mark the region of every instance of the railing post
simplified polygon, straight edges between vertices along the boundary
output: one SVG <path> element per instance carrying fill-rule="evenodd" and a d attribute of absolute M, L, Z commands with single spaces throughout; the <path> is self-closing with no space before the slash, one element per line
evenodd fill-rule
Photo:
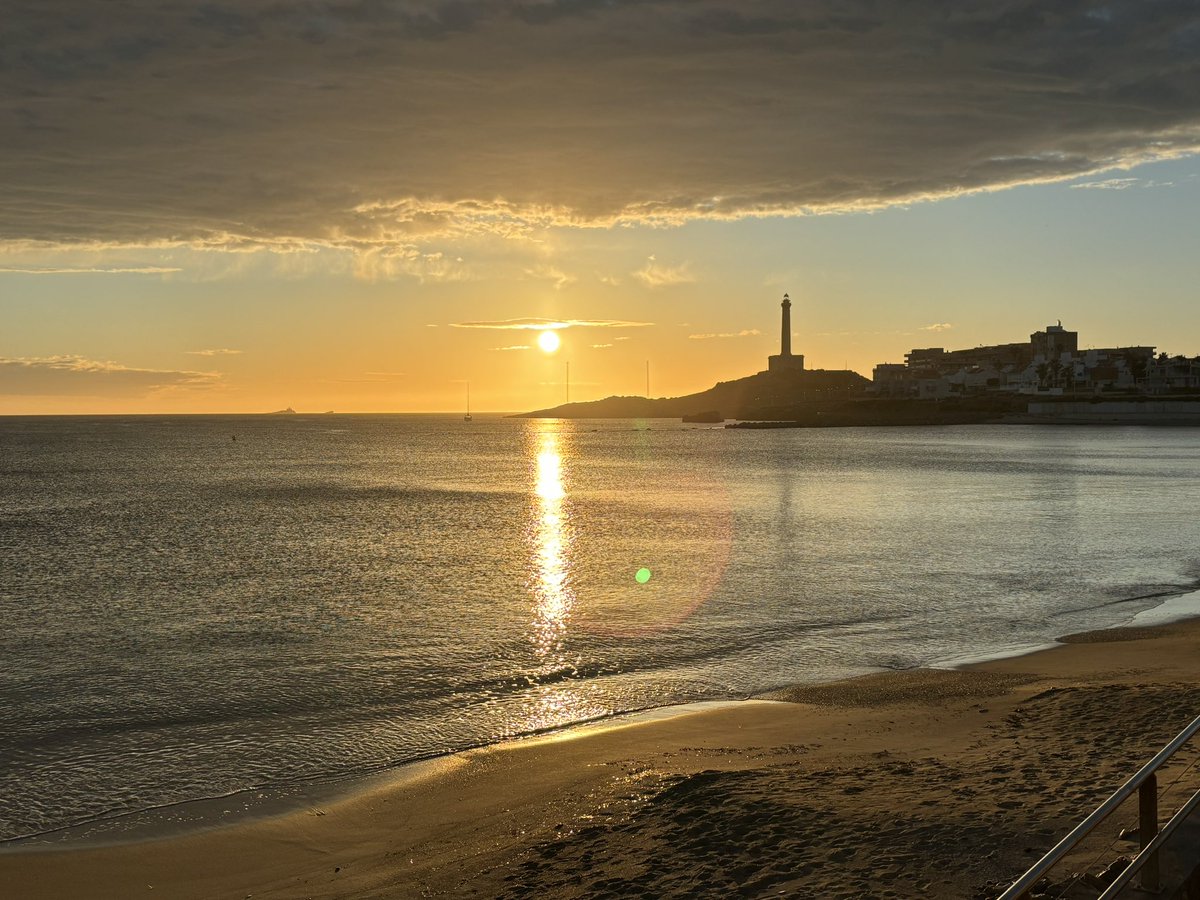
<path fill-rule="evenodd" d="M 1150 774 L 1139 787 L 1139 844 L 1141 849 L 1145 849 L 1158 833 L 1158 803 L 1156 774 Z M 1140 886 L 1145 890 L 1157 893 L 1160 887 L 1160 877 L 1158 853 L 1156 850 L 1147 860 L 1140 873 Z"/>
<path fill-rule="evenodd" d="M 1162 766 L 1188 741 L 1200 732 L 1200 716 L 1198 716 L 1108 798 L 1047 852 L 1004 891 L 998 900 L 1023 900 L 1046 873 L 1063 858 L 1106 817 L 1126 803 L 1135 791 L 1139 791 L 1139 836 L 1142 850 L 1158 838 L 1158 814 L 1157 779 L 1154 773 Z M 1128 878 L 1120 882 L 1122 889 L 1136 874 L 1141 876 L 1140 885 L 1147 890 L 1158 894 L 1160 883 L 1159 862 L 1157 848 L 1171 834 L 1166 829 L 1154 852 L 1135 860 L 1138 869 L 1128 870 Z M 1188 814 L 1200 807 L 1200 792 L 1196 793 L 1194 800 L 1185 805 Z M 1168 822 L 1168 827 L 1172 832 L 1175 826 Z M 1182 821 L 1173 817 L 1172 822 Z"/>

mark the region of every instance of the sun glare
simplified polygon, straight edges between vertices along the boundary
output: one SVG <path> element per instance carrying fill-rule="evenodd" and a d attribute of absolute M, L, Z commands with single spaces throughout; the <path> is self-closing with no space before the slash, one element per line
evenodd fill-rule
<path fill-rule="evenodd" d="M 556 332 L 552 330 L 548 330 L 542 332 L 538 337 L 537 342 L 540 349 L 547 353 L 552 353 L 559 349 L 560 343 L 560 339 Z"/>

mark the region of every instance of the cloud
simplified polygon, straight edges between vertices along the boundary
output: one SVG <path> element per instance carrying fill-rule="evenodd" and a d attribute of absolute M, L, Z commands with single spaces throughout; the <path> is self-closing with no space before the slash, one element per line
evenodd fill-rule
<path fill-rule="evenodd" d="M 691 275 L 687 263 L 676 266 L 669 266 L 661 264 L 657 261 L 655 256 L 650 256 L 643 268 L 632 273 L 633 276 L 651 288 L 670 287 L 694 282 L 695 278 Z"/>
<path fill-rule="evenodd" d="M 451 327 L 464 328 L 504 330 L 561 330 L 575 327 L 598 328 L 629 328 L 650 326 L 654 323 L 616 320 L 553 319 L 534 317 L 527 317 L 493 321 L 476 321 L 457 323 L 451 323 Z"/>
<path fill-rule="evenodd" d="M 11 274 L 38 275 L 91 274 L 123 274 L 156 275 L 176 273 L 184 270 L 174 267 L 147 266 L 141 267 L 16 267 L 0 266 L 0 273 Z"/>
<path fill-rule="evenodd" d="M 95 361 L 73 354 L 38 358 L 0 358 L 0 395 L 77 396 L 120 398 L 142 397 L 172 389 L 207 389 L 217 385 L 221 377 L 218 373 L 137 368 L 109 361 Z"/>
<path fill-rule="evenodd" d="M 240 355 L 244 352 L 242 350 L 225 348 L 207 349 L 192 351 L 185 351 L 190 355 L 194 355 L 206 357 L 224 356 L 231 355 Z"/>
<path fill-rule="evenodd" d="M 1132 177 L 1125 178 L 1112 178 L 1101 180 L 1083 182 L 1070 185 L 1072 189 L 1124 190 L 1139 184 L 1140 179 Z"/>
<path fill-rule="evenodd" d="M 548 264 L 544 264 L 525 269 L 524 273 L 526 277 L 539 280 L 546 280 L 552 282 L 555 289 L 559 290 L 577 281 L 576 277 L 565 273 L 556 267 Z"/>
<path fill-rule="evenodd" d="M 362 378 L 335 379 L 329 383 L 379 384 L 389 384 L 396 383 L 400 377 L 404 377 L 406 373 L 398 372 L 365 372 Z"/>
<path fill-rule="evenodd" d="M 492 348 L 493 350 L 502 351 L 517 351 L 532 350 L 532 345 L 511 345 L 500 347 Z"/>
<path fill-rule="evenodd" d="M 395 244 L 384 241 L 381 245 L 361 245 L 355 248 L 352 269 L 355 277 L 368 281 L 391 280 L 403 275 L 411 276 L 422 282 L 444 282 L 473 280 L 474 275 L 461 257 L 451 257 L 441 251 L 423 252 L 417 247 L 407 243 Z"/>
<path fill-rule="evenodd" d="M 1134 187 L 1145 188 L 1172 187 L 1175 182 L 1146 179 L 1134 177 L 1126 177 L 1122 178 L 1111 178 L 1077 183 L 1069 185 L 1073 189 L 1124 190 Z"/>
<path fill-rule="evenodd" d="M 757 336 L 761 334 L 760 329 L 745 329 L 738 332 L 692 334 L 687 337 L 692 340 L 720 339 L 727 338 L 737 338 L 742 337 Z"/>
<path fill-rule="evenodd" d="M 590 345 L 591 349 L 606 349 L 615 346 L 611 343 L 602 343 L 600 344 L 594 344 Z"/>
<path fill-rule="evenodd" d="M 1184 0 L 1096 0 L 881 4 L 872 0 L 407 0 L 367 3 L 356 0 L 211 0 L 193 3 L 16 0 L 5 7 L 0 114 L 6 149 L 0 160 L 0 241 L 102 247 L 146 246 L 287 252 L 330 246 L 363 258 L 361 277 L 465 280 L 479 276 L 448 249 L 479 235 L 527 241 L 554 227 L 597 227 L 864 209 L 1095 173 L 1192 152 L 1200 145 L 1200 100 L 1195 67 L 1200 48 L 1200 9 Z"/>
<path fill-rule="evenodd" d="M 919 330 L 933 332 L 941 332 L 953 329 L 952 323 L 934 323 L 920 327 Z"/>

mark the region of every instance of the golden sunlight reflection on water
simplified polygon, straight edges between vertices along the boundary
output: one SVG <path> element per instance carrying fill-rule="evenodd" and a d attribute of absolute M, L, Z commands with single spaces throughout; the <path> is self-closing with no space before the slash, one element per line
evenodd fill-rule
<path fill-rule="evenodd" d="M 563 443 L 558 430 L 546 430 L 535 434 L 536 450 L 535 494 L 537 498 L 537 516 L 533 524 L 534 570 L 532 584 L 535 601 L 533 635 L 539 656 L 546 657 L 562 650 L 564 635 L 568 625 L 574 601 L 571 584 L 570 559 L 572 532 L 565 507 L 566 493 L 563 477 Z"/>
<path fill-rule="evenodd" d="M 702 473 L 681 473 L 643 461 L 654 456 L 656 447 L 634 447 L 633 458 L 596 466 L 584 436 L 573 422 L 542 420 L 527 425 L 524 440 L 528 497 L 523 528 L 525 583 L 529 603 L 528 636 L 532 651 L 531 668 L 524 675 L 530 689 L 508 726 L 513 733 L 526 733 L 612 714 L 613 702 L 596 671 L 608 668 L 608 655 L 589 661 L 580 653 L 583 646 L 612 646 L 614 658 L 624 647 L 663 636 L 680 627 L 711 597 L 728 564 L 732 532 L 730 496 L 722 483 Z M 643 566 L 654 578 L 637 577 Z"/>
<path fill-rule="evenodd" d="M 593 465 L 575 422 L 546 420 L 527 426 L 525 446 L 531 489 L 525 531 L 527 551 L 527 586 L 533 601 L 531 636 L 544 672 L 570 670 L 573 663 L 563 655 L 583 633 L 620 640 L 643 637 L 678 627 L 711 597 L 728 564 L 732 535 L 731 499 L 724 484 L 701 471 L 682 474 L 673 469 L 660 472 L 652 460 L 655 447 L 636 447 L 634 458 L 617 465 Z"/>
<path fill-rule="evenodd" d="M 564 472 L 564 459 L 568 454 L 568 444 L 556 422 L 530 432 L 530 453 L 535 461 L 533 469 L 535 506 L 528 533 L 531 555 L 530 587 L 534 602 L 531 636 L 544 675 L 558 676 L 575 668 L 564 649 L 575 603 L 572 566 L 572 548 L 575 530 L 570 516 Z M 518 730 L 523 731 L 539 730 L 568 722 L 609 714 L 607 706 L 582 698 L 572 685 L 556 683 L 537 686 L 534 700 Z"/>

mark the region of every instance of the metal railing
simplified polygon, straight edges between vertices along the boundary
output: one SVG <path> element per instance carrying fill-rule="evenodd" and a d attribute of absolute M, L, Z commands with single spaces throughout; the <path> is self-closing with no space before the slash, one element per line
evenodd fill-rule
<path fill-rule="evenodd" d="M 1158 798 L 1156 773 L 1183 745 L 1200 731 L 1200 717 L 1197 717 L 1124 784 L 1081 822 L 1007 889 L 997 900 L 1024 900 L 1037 882 L 1099 824 L 1136 791 L 1139 795 L 1139 854 L 1102 896 L 1107 900 L 1128 883 L 1136 873 L 1141 872 L 1140 886 L 1157 893 L 1160 879 L 1158 851 L 1171 833 L 1200 802 L 1200 793 L 1192 797 L 1159 834 L 1158 825 Z"/>
<path fill-rule="evenodd" d="M 1200 804 L 1200 791 L 1198 791 L 1180 809 L 1153 839 L 1143 848 L 1100 896 L 1097 900 L 1109 900 L 1116 897 L 1123 888 L 1128 885 L 1143 867 L 1152 863 L 1157 864 L 1157 853 L 1160 848 Z"/>

